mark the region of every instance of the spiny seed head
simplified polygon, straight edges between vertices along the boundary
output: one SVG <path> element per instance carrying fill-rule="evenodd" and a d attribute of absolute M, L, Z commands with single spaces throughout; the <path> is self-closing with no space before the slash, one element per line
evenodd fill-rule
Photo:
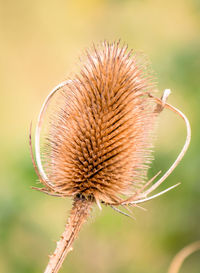
<path fill-rule="evenodd" d="M 106 203 L 120 201 L 119 196 L 132 194 L 144 183 L 148 167 L 151 160 L 152 136 L 155 116 L 151 98 L 147 96 L 147 91 L 154 92 L 154 86 L 149 75 L 145 71 L 145 66 L 140 65 L 135 55 L 127 51 L 127 47 L 122 46 L 118 43 L 104 43 L 87 51 L 81 71 L 62 91 L 62 106 L 58 106 L 52 118 L 49 131 L 49 135 L 47 140 L 48 148 L 44 151 L 45 167 L 49 180 L 51 181 L 56 192 L 69 196 L 83 195 L 87 198 L 89 196 Z"/>

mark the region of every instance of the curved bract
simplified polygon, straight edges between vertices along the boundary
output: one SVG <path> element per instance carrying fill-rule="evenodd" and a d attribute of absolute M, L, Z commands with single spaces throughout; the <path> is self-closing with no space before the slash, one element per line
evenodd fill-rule
<path fill-rule="evenodd" d="M 42 106 L 39 114 L 37 123 L 36 127 L 35 136 L 35 152 L 36 160 L 39 172 L 41 177 L 43 181 L 45 181 L 47 185 L 51 188 L 53 187 L 53 184 L 49 180 L 43 168 L 41 160 L 40 145 L 40 136 L 43 118 L 43 116 L 46 110 L 51 99 L 55 93 L 65 86 L 71 82 L 72 81 L 65 81 L 59 84 L 54 88 L 53 89 L 46 98 Z"/>

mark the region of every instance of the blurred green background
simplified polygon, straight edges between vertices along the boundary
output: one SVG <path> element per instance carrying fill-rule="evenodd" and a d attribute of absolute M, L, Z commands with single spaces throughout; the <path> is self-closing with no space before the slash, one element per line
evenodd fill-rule
<path fill-rule="evenodd" d="M 165 273 L 174 255 L 187 244 L 200 239 L 200 184 L 199 171 L 200 105 L 200 0 L 170 0 L 166 1 L 154 0 L 81 0 L 67 1 L 27 0 L 10 1 L 0 0 L 0 111 L 0 149 L 1 153 L 0 170 L 0 273 L 34 273 L 43 272 L 48 260 L 47 255 L 53 252 L 57 241 L 63 230 L 71 205 L 71 201 L 48 196 L 30 189 L 36 185 L 36 178 L 29 155 L 28 136 L 30 121 L 36 122 L 36 118 L 44 99 L 52 88 L 75 71 L 78 58 L 83 50 L 92 44 L 106 39 L 110 41 L 120 38 L 132 48 L 144 51 L 149 57 L 157 76 L 160 96 L 164 88 L 171 88 L 172 94 L 168 101 L 187 113 L 192 127 L 192 142 L 189 150 L 179 166 L 161 188 L 161 190 L 180 181 L 182 186 L 146 204 L 147 212 L 134 208 L 135 221 L 118 214 L 106 206 L 101 213 L 95 208 L 89 221 L 84 227 L 70 254 L 65 262 L 61 272 L 86 273 L 94 272 L 109 273 Z M 160 170 L 165 171 L 173 161 L 184 142 L 185 128 L 182 120 L 166 110 L 160 116 L 155 146 L 155 160 L 149 173 L 149 178 Z M 200 273 L 200 255 L 197 251 L 185 262 L 181 272 Z"/>

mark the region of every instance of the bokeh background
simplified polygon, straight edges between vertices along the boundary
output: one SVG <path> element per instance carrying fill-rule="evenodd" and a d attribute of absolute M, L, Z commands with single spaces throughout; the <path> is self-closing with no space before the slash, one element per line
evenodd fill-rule
<path fill-rule="evenodd" d="M 34 124 L 43 101 L 52 88 L 76 70 L 76 64 L 83 49 L 105 39 L 112 41 L 119 38 L 137 51 L 143 51 L 149 56 L 158 81 L 159 97 L 165 88 L 171 88 L 172 92 L 169 102 L 183 110 L 190 120 L 192 128 L 192 141 L 189 150 L 181 163 L 160 189 L 163 189 L 178 182 L 182 182 L 181 186 L 163 196 L 145 204 L 146 212 L 134 208 L 135 221 L 119 214 L 107 207 L 101 212 L 95 208 L 89 221 L 84 227 L 70 254 L 65 262 L 61 272 L 86 273 L 94 272 L 109 273 L 166 273 L 172 257 L 184 246 L 200 238 L 200 183 L 199 172 L 200 160 L 199 151 L 200 125 L 200 0 L 170 0 L 166 1 L 154 0 L 62 0 L 58 1 L 44 0 L 24 1 L 0 0 L 0 153 L 0 273 L 34 273 L 43 272 L 48 260 L 48 254 L 52 253 L 59 237 L 63 230 L 71 205 L 71 201 L 48 196 L 32 190 L 30 186 L 36 186 L 37 177 L 34 172 L 29 154 L 28 137 L 30 121 Z M 182 120 L 166 110 L 160 116 L 155 146 L 155 160 L 149 173 L 150 178 L 159 170 L 166 171 L 183 145 L 185 136 L 185 128 Z M 196 252 L 185 262 L 181 272 L 200 273 L 200 253 Z"/>

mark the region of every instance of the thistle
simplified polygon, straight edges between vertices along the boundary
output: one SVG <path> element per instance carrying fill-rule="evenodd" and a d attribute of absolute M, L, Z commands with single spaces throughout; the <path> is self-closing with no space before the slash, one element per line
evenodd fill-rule
<path fill-rule="evenodd" d="M 99 46 L 95 46 L 86 52 L 81 71 L 75 77 L 60 84 L 54 88 L 45 101 L 40 112 L 36 129 L 35 142 L 36 163 L 34 159 L 30 137 L 30 141 L 32 160 L 37 174 L 44 187 L 35 189 L 51 195 L 63 197 L 71 197 L 73 201 L 73 206 L 64 232 L 53 255 L 51 256 L 45 272 L 58 272 L 67 254 L 71 250 L 73 241 L 77 236 L 82 224 L 87 220 L 93 205 L 97 204 L 100 209 L 102 205 L 108 205 L 121 212 L 117 207 L 121 205 L 126 208 L 148 200 L 169 190 L 176 185 L 152 197 L 146 197 L 161 184 L 176 166 L 183 156 L 189 144 L 190 136 L 190 127 L 187 118 L 177 109 L 165 102 L 169 94 L 169 90 L 165 91 L 161 99 L 154 97 L 155 87 L 151 75 L 147 73 L 146 64 L 141 65 L 138 61 L 137 56 L 119 43 L 109 43 L 105 42 Z M 152 160 L 152 141 L 154 128 L 157 116 L 166 107 L 179 114 L 186 122 L 188 135 L 184 147 L 176 160 L 169 170 L 155 183 L 150 187 L 151 183 L 160 173 L 147 182 L 147 171 Z M 46 142 L 47 148 L 43 153 L 44 162 L 42 163 L 40 153 L 40 133 L 44 114 L 52 97 L 56 92 L 60 92 L 62 99 L 62 104 L 58 106 L 52 115 Z"/>

